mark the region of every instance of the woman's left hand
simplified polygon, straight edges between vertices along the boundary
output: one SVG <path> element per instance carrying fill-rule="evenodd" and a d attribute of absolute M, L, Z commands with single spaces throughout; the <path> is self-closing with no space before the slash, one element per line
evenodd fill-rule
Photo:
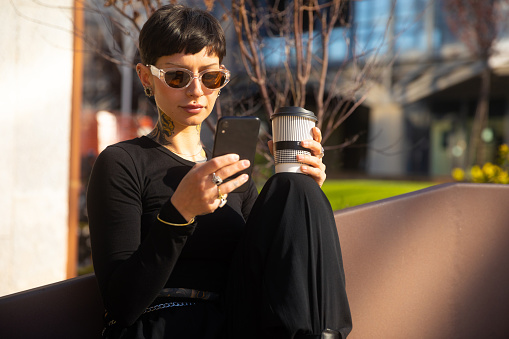
<path fill-rule="evenodd" d="M 297 161 L 302 162 L 301 171 L 305 174 L 309 175 L 317 182 L 320 187 L 322 186 L 326 178 L 326 172 L 325 174 L 326 166 L 322 163 L 323 153 L 322 154 L 323 149 L 321 144 L 322 138 L 321 132 L 319 128 L 315 127 L 312 129 L 313 139 L 311 140 L 306 140 L 301 142 L 301 147 L 307 148 L 311 150 L 312 155 L 297 155 Z M 272 140 L 267 143 L 272 154 Z"/>
<path fill-rule="evenodd" d="M 317 182 L 320 187 L 322 186 L 326 178 L 326 172 L 325 174 L 326 166 L 322 163 L 323 153 L 323 149 L 321 144 L 322 138 L 321 132 L 319 128 L 315 127 L 312 130 L 313 136 L 313 140 L 306 140 L 301 142 L 301 147 L 307 148 L 311 150 L 312 155 L 297 155 L 297 161 L 304 163 L 301 167 L 301 171 L 306 174 L 312 177 Z"/>

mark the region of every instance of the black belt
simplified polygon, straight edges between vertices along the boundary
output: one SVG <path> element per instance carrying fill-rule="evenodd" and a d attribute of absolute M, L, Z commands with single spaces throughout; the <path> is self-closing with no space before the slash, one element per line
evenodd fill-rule
<path fill-rule="evenodd" d="M 164 288 L 159 292 L 158 297 L 186 298 L 206 300 L 213 301 L 219 299 L 219 294 L 214 292 L 204 291 L 192 289 L 182 288 Z"/>
<path fill-rule="evenodd" d="M 181 288 L 165 288 L 160 291 L 158 295 L 159 298 L 166 298 L 164 297 L 175 298 L 192 299 L 212 301 L 219 299 L 219 294 L 217 293 L 206 291 L 202 291 L 193 289 Z M 197 303 L 193 301 L 170 301 L 163 303 L 156 303 L 146 309 L 143 313 L 144 314 L 162 309 L 170 308 L 174 307 L 191 306 Z M 110 318 L 107 311 L 106 311 L 104 316 L 106 324 L 105 328 L 103 330 L 103 335 L 107 328 L 116 324 L 115 320 Z"/>

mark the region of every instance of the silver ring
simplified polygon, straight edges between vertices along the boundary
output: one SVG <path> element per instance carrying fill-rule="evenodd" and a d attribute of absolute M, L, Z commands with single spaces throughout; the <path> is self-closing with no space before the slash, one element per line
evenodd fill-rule
<path fill-rule="evenodd" d="M 322 146 L 321 153 L 316 156 L 321 159 L 322 158 L 324 157 L 324 149 Z"/>
<path fill-rule="evenodd" d="M 211 179 L 213 183 L 217 186 L 221 185 L 223 181 L 221 178 L 214 173 L 212 173 L 212 177 Z"/>
<path fill-rule="evenodd" d="M 218 198 L 220 201 L 220 203 L 218 207 L 221 208 L 227 203 L 227 195 L 223 195 L 221 192 L 219 187 L 217 187 L 218 191 Z"/>

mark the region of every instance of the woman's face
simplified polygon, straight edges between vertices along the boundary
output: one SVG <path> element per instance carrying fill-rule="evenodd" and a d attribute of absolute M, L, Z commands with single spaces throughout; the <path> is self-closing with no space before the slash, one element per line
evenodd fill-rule
<path fill-rule="evenodd" d="M 170 88 L 161 80 L 155 76 L 151 76 L 152 86 L 156 103 L 159 108 L 173 121 L 176 129 L 181 130 L 187 127 L 200 125 L 209 115 L 213 108 L 218 95 L 219 91 L 215 90 L 211 90 L 202 85 L 198 78 L 193 79 L 191 83 L 187 88 L 181 89 Z M 181 53 L 160 57 L 154 66 L 160 69 L 166 70 L 170 68 L 184 68 L 189 70 L 196 75 L 203 70 L 220 70 L 219 57 L 207 54 L 206 47 L 196 54 L 185 54 Z"/>

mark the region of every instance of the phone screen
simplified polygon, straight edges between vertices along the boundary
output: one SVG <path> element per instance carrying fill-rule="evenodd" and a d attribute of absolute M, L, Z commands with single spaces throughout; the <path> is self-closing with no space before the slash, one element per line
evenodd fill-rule
<path fill-rule="evenodd" d="M 255 117 L 222 117 L 217 124 L 214 142 L 213 157 L 234 153 L 239 155 L 241 160 L 246 159 L 250 161 L 250 167 L 228 178 L 224 179 L 225 182 L 245 173 L 251 176 L 256 150 L 256 146 L 258 139 L 260 123 L 259 119 Z M 237 188 L 232 192 L 242 192 L 246 191 L 249 185 L 249 181 Z"/>

